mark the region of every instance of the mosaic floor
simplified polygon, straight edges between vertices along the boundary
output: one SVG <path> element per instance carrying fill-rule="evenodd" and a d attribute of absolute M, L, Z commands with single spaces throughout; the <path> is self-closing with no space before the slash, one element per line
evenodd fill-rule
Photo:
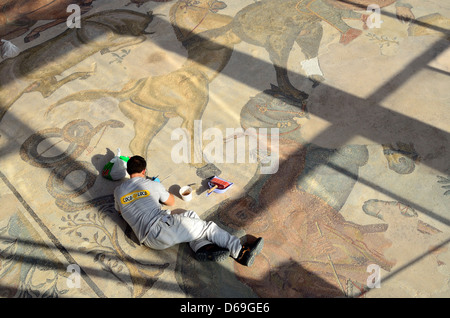
<path fill-rule="evenodd" d="M 141 297 L 145 298 L 174 297 L 300 298 L 305 297 L 450 297 L 450 6 L 447 0 L 240 0 L 122 0 L 22 0 L 1 2 L 0 33 L 2 40 L 0 70 L 0 297 Z M 120 182 L 102 178 L 102 167 L 116 155 L 119 148 L 123 156 L 141 155 L 147 158 L 149 175 L 157 176 L 177 200 L 172 212 L 192 210 L 246 241 L 262 235 L 266 244 L 252 267 L 243 267 L 231 259 L 218 263 L 196 261 L 187 243 L 160 252 L 142 246 L 114 208 L 112 191 Z M 227 192 L 207 194 L 207 179 L 216 175 L 234 184 Z M 195 191 L 189 203 L 179 197 L 179 187 L 190 184 Z"/>

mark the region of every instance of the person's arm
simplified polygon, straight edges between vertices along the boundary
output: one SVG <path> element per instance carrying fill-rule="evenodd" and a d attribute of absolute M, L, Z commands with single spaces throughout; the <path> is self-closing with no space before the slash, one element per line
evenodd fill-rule
<path fill-rule="evenodd" d="M 158 190 L 160 198 L 159 201 L 162 204 L 169 206 L 173 206 L 175 203 L 175 198 L 173 194 L 172 194 L 168 191 L 166 189 L 161 183 L 156 183 L 156 187 Z"/>
<path fill-rule="evenodd" d="M 175 203 L 175 199 L 174 195 L 170 193 L 169 196 L 169 197 L 166 201 L 162 202 L 164 205 L 170 206 L 173 206 Z"/>

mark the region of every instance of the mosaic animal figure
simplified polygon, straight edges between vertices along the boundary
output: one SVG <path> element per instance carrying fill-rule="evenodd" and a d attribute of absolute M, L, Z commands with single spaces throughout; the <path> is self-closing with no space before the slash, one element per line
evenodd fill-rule
<path fill-rule="evenodd" d="M 92 55 L 99 52 L 102 54 L 140 43 L 146 40 L 146 29 L 153 18 L 151 11 L 146 14 L 128 10 L 110 10 L 91 15 L 82 19 L 83 28 L 69 29 L 52 39 L 24 51 L 14 58 L 5 60 L 0 65 L 0 120 L 15 101 L 25 93 L 36 91 L 47 97 L 60 87 L 65 84 L 76 79 L 83 79 L 90 76 L 94 70 L 75 72 L 59 80 L 55 77 Z"/>
<path fill-rule="evenodd" d="M 208 103 L 209 97 L 209 84 L 227 64 L 232 53 L 233 38 L 229 32 L 216 32 L 212 29 L 208 36 L 196 38 L 193 32 L 186 37 L 184 44 L 188 52 L 188 58 L 178 70 L 160 76 L 148 77 L 130 81 L 120 91 L 100 90 L 88 90 L 75 93 L 64 98 L 49 106 L 47 113 L 59 106 L 71 101 L 84 101 L 95 100 L 105 96 L 110 96 L 119 100 L 119 109 L 134 122 L 135 137 L 130 143 L 130 150 L 135 154 L 146 154 L 148 146 L 153 138 L 171 117 L 179 117 L 183 119 L 181 126 L 188 132 L 191 139 L 191 155 L 194 156 L 194 121 L 200 119 Z M 209 27 L 213 29 L 222 26 L 228 22 L 222 17 L 210 14 Z M 210 12 L 219 10 L 220 6 L 210 6 L 217 1 L 209 3 L 202 1 L 203 7 L 198 7 L 200 13 Z M 181 10 L 186 10 L 182 5 L 186 1 L 179 1 L 171 11 L 172 21 Z M 177 29 L 187 31 L 190 20 L 178 20 Z M 191 164 L 198 167 L 205 165 L 201 162 Z"/>

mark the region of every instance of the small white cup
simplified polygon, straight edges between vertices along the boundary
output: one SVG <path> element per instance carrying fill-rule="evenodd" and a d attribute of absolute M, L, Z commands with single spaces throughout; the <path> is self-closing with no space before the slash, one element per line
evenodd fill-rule
<path fill-rule="evenodd" d="M 192 199 L 192 195 L 193 189 L 191 187 L 187 186 L 183 186 L 182 188 L 181 186 L 180 192 L 179 190 L 180 195 L 184 201 L 190 201 Z"/>

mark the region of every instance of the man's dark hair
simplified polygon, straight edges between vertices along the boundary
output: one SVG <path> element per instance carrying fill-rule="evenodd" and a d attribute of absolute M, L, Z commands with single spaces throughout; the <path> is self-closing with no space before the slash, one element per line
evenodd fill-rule
<path fill-rule="evenodd" d="M 146 161 L 143 157 L 139 156 L 131 156 L 127 162 L 127 171 L 129 175 L 131 175 L 135 173 L 139 173 L 146 169 Z"/>

